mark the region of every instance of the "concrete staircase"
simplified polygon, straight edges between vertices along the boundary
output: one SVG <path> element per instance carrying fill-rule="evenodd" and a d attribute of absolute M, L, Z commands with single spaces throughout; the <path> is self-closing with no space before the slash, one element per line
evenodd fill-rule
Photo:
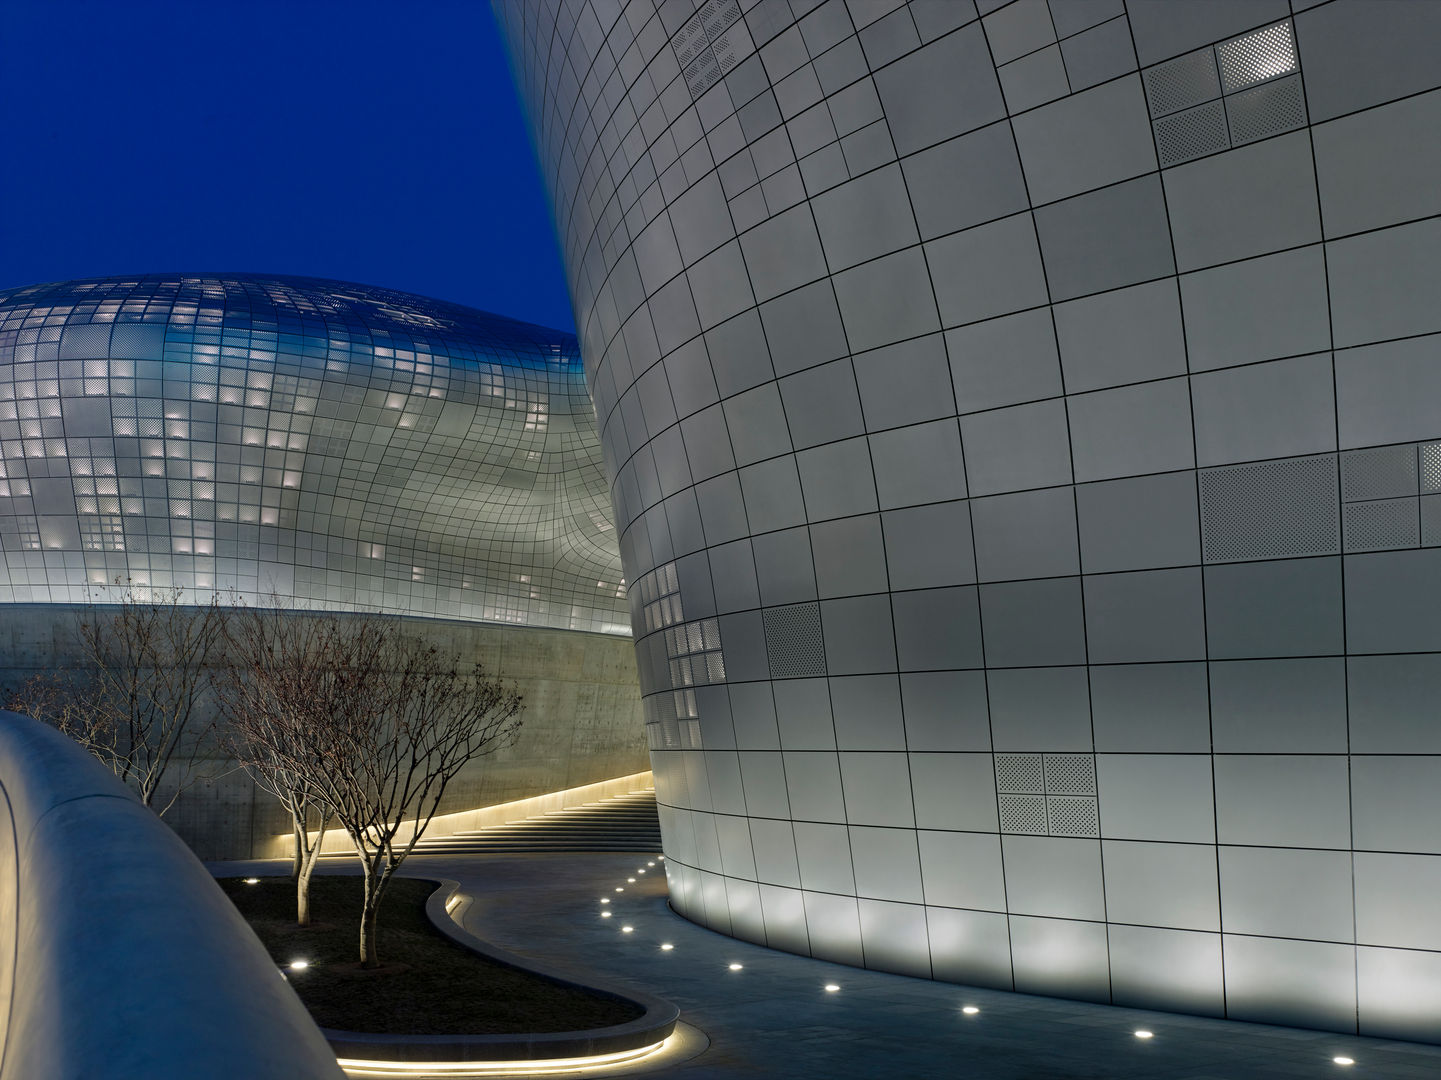
<path fill-rule="evenodd" d="M 547 852 L 615 851 L 657 853 L 661 851 L 661 839 L 654 790 L 631 793 L 526 819 L 522 821 L 442 837 L 422 839 L 415 849 L 417 855 L 508 854 Z"/>

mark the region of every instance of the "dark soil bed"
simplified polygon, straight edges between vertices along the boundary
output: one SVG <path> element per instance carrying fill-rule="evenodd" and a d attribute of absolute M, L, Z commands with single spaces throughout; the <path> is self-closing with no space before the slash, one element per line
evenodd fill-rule
<path fill-rule="evenodd" d="M 634 1004 L 565 985 L 489 960 L 449 940 L 432 925 L 424 911 L 435 882 L 398 878 L 390 882 L 380 910 L 378 952 L 387 969 L 374 973 L 358 971 L 358 935 L 362 882 L 359 877 L 317 876 L 311 886 L 312 928 L 295 926 L 295 890 L 289 877 L 262 878 L 253 886 L 238 877 L 218 880 L 281 968 L 298 958 L 310 962 L 307 970 L 285 973 L 318 1024 L 332 1029 L 387 1034 L 515 1034 L 584 1030 L 623 1023 L 638 1018 L 643 1011 Z"/>

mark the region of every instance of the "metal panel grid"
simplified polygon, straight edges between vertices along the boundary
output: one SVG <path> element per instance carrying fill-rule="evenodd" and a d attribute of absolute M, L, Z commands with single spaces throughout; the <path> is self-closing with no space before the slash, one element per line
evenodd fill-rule
<path fill-rule="evenodd" d="M 1143 74 L 1159 162 L 1164 168 L 1302 127 L 1307 121 L 1305 98 L 1292 26 L 1287 20 L 1147 68 Z"/>
<path fill-rule="evenodd" d="M 153 275 L 48 284 L 0 293 L 0 600 L 74 602 L 117 577 L 197 596 L 231 589 L 252 603 L 278 597 L 315 610 L 365 610 L 628 634 L 619 555 L 594 421 L 575 339 L 569 335 L 398 292 L 338 282 L 253 276 Z"/>

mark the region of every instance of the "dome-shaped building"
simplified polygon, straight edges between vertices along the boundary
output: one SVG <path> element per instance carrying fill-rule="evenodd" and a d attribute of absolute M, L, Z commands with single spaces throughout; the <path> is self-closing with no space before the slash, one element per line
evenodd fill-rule
<path fill-rule="evenodd" d="M 593 413 L 574 336 L 452 304 L 369 286 L 315 279 L 237 274 L 161 274 L 61 282 L 0 292 L 0 699 L 37 674 L 83 670 L 87 660 L 74 635 L 93 607 L 121 600 L 120 580 L 188 605 L 210 599 L 329 613 L 340 619 L 403 615 L 410 634 L 482 665 L 523 692 L 528 708 L 518 742 L 451 783 L 440 811 L 451 814 L 642 774 L 647 764 L 623 578 Z M 166 819 L 204 858 L 283 855 L 290 834 L 286 817 L 218 745 L 166 778 L 181 789 Z"/>
<path fill-rule="evenodd" d="M 594 420 L 574 336 L 471 309 L 379 288 L 315 279 L 232 274 L 158 274 L 45 284 L 0 293 L 0 602 L 73 603 L 117 578 L 197 596 L 232 588 L 242 599 L 279 599 L 311 609 L 371 611 L 628 634 L 619 558 Z"/>

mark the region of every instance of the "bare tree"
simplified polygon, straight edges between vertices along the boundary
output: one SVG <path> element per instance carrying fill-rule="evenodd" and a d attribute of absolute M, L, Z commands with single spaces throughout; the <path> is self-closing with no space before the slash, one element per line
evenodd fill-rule
<path fill-rule="evenodd" d="M 183 605 L 181 588 L 149 588 L 117 579 L 111 592 L 91 595 L 78 622 L 79 665 L 58 673 L 33 677 L 11 696 L 16 708 L 55 725 L 91 752 L 137 793 L 143 803 L 163 817 L 186 787 L 203 777 L 198 754 L 214 723 L 205 704 L 211 682 L 211 666 L 223 642 L 226 611 L 215 593 L 202 605 Z M 160 791 L 168 779 L 169 793 L 160 802 Z"/>
<path fill-rule="evenodd" d="M 375 921 L 389 881 L 427 829 L 450 782 L 468 762 L 508 745 L 518 730 L 524 705 L 519 695 L 483 670 L 403 633 L 397 620 L 374 618 L 330 618 L 316 622 L 316 654 L 326 659 L 306 676 L 309 706 L 280 725 L 257 725 L 248 735 L 259 742 L 252 756 L 275 763 L 304 782 L 313 796 L 330 808 L 354 846 L 364 871 L 364 894 L 359 941 L 361 967 L 379 967 Z"/>
<path fill-rule="evenodd" d="M 109 766 L 115 760 L 117 731 L 109 717 L 95 707 L 93 700 L 77 680 L 76 673 L 67 669 L 37 673 L 9 691 L 5 699 L 4 709 L 26 715 L 55 727 Z"/>
<path fill-rule="evenodd" d="M 334 634 L 323 620 L 285 611 L 277 599 L 273 610 L 240 609 L 228 623 L 228 665 L 217 687 L 218 706 L 227 723 L 227 739 L 233 756 L 257 784 L 275 796 L 290 816 L 295 845 L 292 864 L 298 926 L 311 925 L 309 888 L 326 829 L 332 819 L 330 808 L 294 764 L 304 756 L 305 729 L 317 721 L 317 708 L 327 697 L 316 690 L 325 686 L 327 672 L 336 662 Z"/>

